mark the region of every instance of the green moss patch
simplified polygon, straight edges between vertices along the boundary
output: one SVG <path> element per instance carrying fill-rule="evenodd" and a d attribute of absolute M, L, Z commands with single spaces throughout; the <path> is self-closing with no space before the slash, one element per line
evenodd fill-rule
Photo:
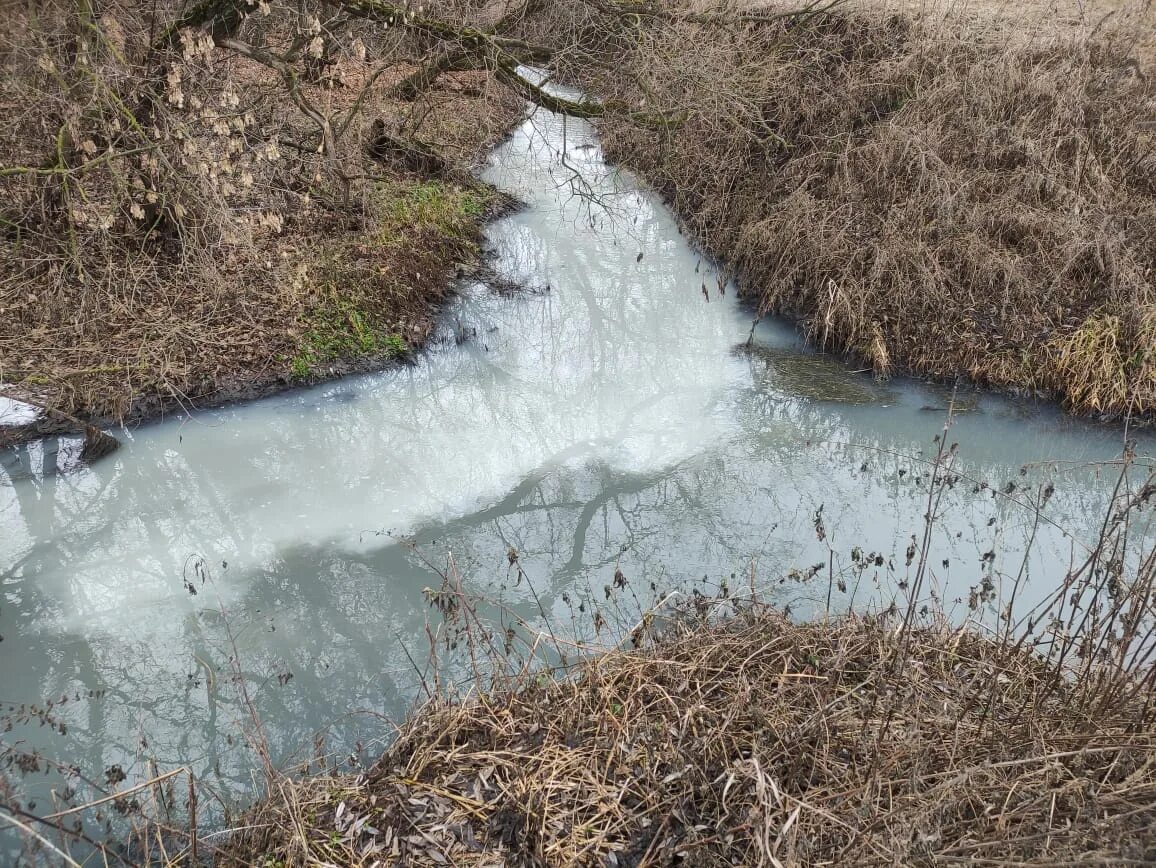
<path fill-rule="evenodd" d="M 379 183 L 367 197 L 365 229 L 360 235 L 324 243 L 308 274 L 306 303 L 298 322 L 298 349 L 288 360 L 290 377 L 303 381 L 324 373 L 324 367 L 367 361 L 386 361 L 404 356 L 427 336 L 433 320 L 433 304 L 445 294 L 447 277 L 458 265 L 475 260 L 479 253 L 480 231 L 491 197 L 487 191 L 455 185 L 440 180 L 408 181 L 393 180 Z"/>

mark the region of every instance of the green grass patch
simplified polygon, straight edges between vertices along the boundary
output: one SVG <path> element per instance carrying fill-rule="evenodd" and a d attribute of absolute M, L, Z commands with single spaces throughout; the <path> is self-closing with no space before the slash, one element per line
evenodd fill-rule
<path fill-rule="evenodd" d="M 471 250 L 476 249 L 476 238 L 479 222 L 485 212 L 489 197 L 483 192 L 459 187 L 436 180 L 414 183 L 382 183 L 378 188 L 371 206 L 378 223 L 376 235 L 378 242 L 390 248 L 407 245 L 415 238 L 438 239 L 444 242 L 458 242 Z"/>
<path fill-rule="evenodd" d="M 319 365 L 336 361 L 378 357 L 389 359 L 403 357 L 409 350 L 409 346 L 400 334 L 375 324 L 373 314 L 360 308 L 354 298 L 343 297 L 334 292 L 330 297 L 316 307 L 309 316 L 299 352 L 291 361 L 291 373 L 298 379 L 307 378 Z"/>
<path fill-rule="evenodd" d="M 459 263 L 478 256 L 479 231 L 490 197 L 484 192 L 433 180 L 420 182 L 387 181 L 376 186 L 367 205 L 367 228 L 358 238 L 324 242 L 310 268 L 310 298 L 299 321 L 301 333 L 298 352 L 286 360 L 295 379 L 309 379 L 323 364 L 364 359 L 394 359 L 410 352 L 403 328 L 428 314 L 429 307 L 445 290 L 448 273 Z"/>

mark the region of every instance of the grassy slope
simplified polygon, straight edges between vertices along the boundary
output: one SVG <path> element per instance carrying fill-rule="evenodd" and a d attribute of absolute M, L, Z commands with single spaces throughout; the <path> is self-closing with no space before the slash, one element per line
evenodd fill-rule
<path fill-rule="evenodd" d="M 310 143 L 316 132 L 285 96 L 283 84 L 267 70 L 217 50 L 181 62 L 183 103 L 177 108 L 170 86 L 160 152 L 176 170 L 155 180 L 128 159 L 100 162 L 108 113 L 100 100 L 133 71 L 132 20 L 119 8 L 101 19 L 104 33 L 118 35 L 119 44 L 93 59 L 94 109 L 64 100 L 58 80 L 44 69 L 67 60 L 52 53 L 54 18 L 14 19 L 0 46 L 0 165 L 36 166 L 59 123 L 75 138 L 92 135 L 70 160 L 95 162 L 72 175 L 63 195 L 74 205 L 71 221 L 54 207 L 62 194 L 35 174 L 0 174 L 0 382 L 65 412 L 91 419 L 139 418 L 176 406 L 242 398 L 386 363 L 425 341 L 455 272 L 478 265 L 482 224 L 497 203 L 492 193 L 450 172 L 411 171 L 395 161 L 370 159 L 364 149 L 373 119 L 383 117 L 392 125 L 419 114 L 419 109 L 390 97 L 389 88 L 408 69 L 403 65 L 374 77 L 374 65 L 344 55 L 328 80 L 300 85 L 307 98 L 338 117 L 360 98 L 362 112 L 341 144 L 338 169 L 353 180 L 343 182 Z M 484 74 L 449 75 L 420 111 L 420 136 L 463 165 L 477 159 L 520 113 L 520 102 L 487 85 Z M 181 235 L 148 229 L 153 182 L 161 185 L 162 207 L 174 188 L 186 215 Z M 215 110 L 240 101 L 236 114 Z"/>
<path fill-rule="evenodd" d="M 625 68 L 648 83 L 648 104 L 684 106 L 689 120 L 677 128 L 647 131 L 614 117 L 602 124 L 608 151 L 657 186 L 707 248 L 734 266 L 745 291 L 766 311 L 796 316 L 819 347 L 867 359 L 880 374 L 904 370 L 949 380 L 961 374 L 997 387 L 1053 393 L 1081 414 L 1156 414 L 1156 135 L 1145 126 L 1156 117 L 1153 70 L 1144 66 L 1156 27 L 1149 7 L 1090 41 L 1086 29 L 994 21 L 975 11 L 913 19 L 866 4 L 806 21 L 741 28 L 726 39 L 710 28 L 646 26 L 618 45 Z M 631 100 L 640 97 L 619 78 L 596 85 Z"/>

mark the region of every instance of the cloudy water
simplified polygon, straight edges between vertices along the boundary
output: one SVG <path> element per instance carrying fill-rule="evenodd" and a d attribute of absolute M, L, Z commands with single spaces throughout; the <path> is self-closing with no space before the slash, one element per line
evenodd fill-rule
<path fill-rule="evenodd" d="M 830 588 L 831 608 L 886 606 L 909 573 L 906 550 L 923 531 L 930 468 L 951 391 L 906 381 L 876 383 L 869 374 L 806 351 L 794 330 L 777 322 L 752 325 L 751 314 L 679 234 L 670 214 L 652 196 L 604 165 L 589 126 L 538 112 L 495 154 L 485 175 L 529 204 L 488 229 L 498 271 L 527 288 L 513 297 L 471 285 L 448 307 L 439 341 L 413 365 L 127 431 L 125 448 L 90 468 L 53 472 L 71 461 L 68 444 L 46 443 L 3 455 L 0 471 L 0 707 L 15 722 L 1 746 L 74 764 L 98 782 L 119 765 L 130 783 L 184 765 L 227 797 L 248 787 L 259 764 L 245 744 L 230 662 L 235 653 L 277 762 L 309 758 L 319 732 L 338 750 L 388 733 L 417 693 L 429 609 L 423 592 L 452 557 L 468 588 L 501 599 L 532 621 L 544 609 L 557 632 L 589 635 L 617 568 L 642 606 L 667 590 L 755 581 L 804 617 L 827 606 L 826 564 L 840 570 L 845 590 Z M 989 621 L 1017 575 L 1026 577 L 1016 607 L 1027 608 L 1052 591 L 1095 534 L 1115 478 L 1124 431 L 1065 418 L 1052 408 L 964 392 L 948 436 L 960 449 L 931 544 L 932 590 L 956 619 L 967 617 L 972 589 L 987 586 L 996 597 L 974 614 Z M 1025 506 L 1048 483 L 1055 487 L 1040 523 Z M 884 562 L 858 574 L 847 573 L 855 548 Z M 45 805 L 53 776 L 34 775 L 26 783 Z M 513 583 L 507 553 L 513 547 L 531 582 Z M 48 715 L 20 718 L 20 705 L 47 707 Z M 1137 451 L 1149 463 L 1154 440 L 1141 435 Z M 825 571 L 810 583 L 797 579 L 818 563 Z"/>

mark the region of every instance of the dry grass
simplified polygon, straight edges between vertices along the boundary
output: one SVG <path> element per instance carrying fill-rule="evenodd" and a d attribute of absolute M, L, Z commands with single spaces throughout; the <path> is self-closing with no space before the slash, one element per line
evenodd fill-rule
<path fill-rule="evenodd" d="M 269 69 L 210 44 L 191 31 L 185 49 L 159 61 L 147 48 L 156 28 L 147 5 L 108 3 L 85 63 L 77 57 L 73 6 L 9 4 L 0 45 L 0 384 L 72 415 L 104 421 L 152 415 L 170 408 L 249 396 L 383 363 L 424 340 L 457 268 L 476 265 L 481 226 L 493 199 L 461 174 L 439 175 L 373 159 L 365 151 L 373 120 L 383 118 L 391 131 L 436 142 L 446 156 L 468 166 L 499 138 L 522 111 L 521 102 L 477 72 L 451 74 L 419 105 L 398 102 L 389 88 L 413 67 L 413 45 L 365 33 L 366 55 L 359 57 L 345 33 L 322 77 L 298 83 L 304 99 L 345 127 L 332 158 L 321 154 L 316 126 L 291 102 L 283 82 Z M 281 37 L 273 25 L 296 19 L 294 8 L 274 5 L 273 15 L 243 25 L 241 36 L 273 44 Z M 151 101 L 141 95 L 151 74 L 168 83 Z M 163 16 L 176 17 L 173 4 L 150 5 Z M 417 200 L 438 199 L 438 208 L 411 209 Z"/>
<path fill-rule="evenodd" d="M 479 696 L 460 704 L 431 704 L 404 727 L 397 741 L 368 773 L 289 783 L 248 817 L 218 861 L 226 865 L 657 865 L 928 864 L 961 860 L 974 864 L 1150 864 L 1156 857 L 1156 732 L 1144 695 L 1095 711 L 1077 685 L 1059 684 L 1037 657 L 965 631 L 924 628 L 901 637 L 885 620 L 857 619 L 800 626 L 756 606 L 721 625 L 679 628 L 649 651 L 609 653 L 584 664 L 569 678 L 531 682 L 516 692 Z"/>
<path fill-rule="evenodd" d="M 774 4 L 663 0 L 652 15 L 623 14 L 604 2 L 527 3 L 514 18 L 532 41 L 552 46 L 559 75 L 586 83 L 613 106 L 644 104 L 683 121 L 662 126 L 616 108 L 601 123 L 608 150 L 659 188 L 708 250 L 728 261 L 763 310 L 796 316 L 824 349 L 861 356 L 882 375 L 899 369 L 948 380 L 963 375 L 998 387 L 1057 394 L 1079 413 L 1152 416 L 1156 404 L 1152 325 L 1156 318 L 1156 143 L 1152 8 L 1142 0 L 1101 6 L 1062 4 L 1045 25 L 1039 4 L 865 2 L 799 18 L 743 19 L 734 10 L 793 8 Z M 325 360 L 307 336 L 333 310 L 332 286 L 356 288 L 337 308 L 357 307 L 354 323 L 373 320 L 371 346 L 420 339 L 461 245 L 443 251 L 428 238 L 366 258 L 378 235 L 376 178 L 399 179 L 363 154 L 371 118 L 467 161 L 516 117 L 520 102 L 483 71 L 446 74 L 420 104 L 399 103 L 388 89 L 432 50 L 422 37 L 391 30 L 334 26 L 332 64 L 299 82 L 301 98 L 345 131 L 326 160 L 315 122 L 295 108 L 276 74 L 233 53 L 190 45 L 152 73 L 170 75 L 150 105 L 131 107 L 156 124 L 125 130 L 123 98 L 153 63 L 147 10 L 113 2 L 79 65 L 72 6 L 14 7 L 0 50 L 0 228 L 0 377 L 77 416 L 117 417 L 334 374 L 379 355 L 356 350 Z M 275 2 L 273 17 L 250 16 L 239 32 L 255 45 L 290 43 L 297 11 Z M 492 22 L 508 14 L 504 4 L 445 1 L 436 11 L 453 19 Z M 364 344 L 355 323 L 343 336 L 354 349 Z M 708 18 L 685 18 L 687 5 Z"/>
<path fill-rule="evenodd" d="M 820 347 L 865 358 L 883 375 L 893 368 L 949 380 L 961 374 L 996 387 L 1057 394 L 1077 413 L 1150 416 L 1156 411 L 1156 361 L 1151 329 L 1156 301 L 1156 118 L 1154 71 L 1143 66 L 1137 47 L 1156 31 L 1150 5 L 1133 5 L 1092 35 L 1085 29 L 1026 28 L 1014 17 L 995 20 L 977 14 L 885 15 L 867 4 L 793 20 L 731 26 L 657 22 L 622 32 L 614 46 L 628 75 L 597 78 L 595 89 L 626 99 L 686 109 L 686 123 L 652 131 L 614 115 L 601 124 L 608 151 L 660 189 L 689 228 L 709 250 L 730 264 L 763 311 L 795 316 Z"/>

